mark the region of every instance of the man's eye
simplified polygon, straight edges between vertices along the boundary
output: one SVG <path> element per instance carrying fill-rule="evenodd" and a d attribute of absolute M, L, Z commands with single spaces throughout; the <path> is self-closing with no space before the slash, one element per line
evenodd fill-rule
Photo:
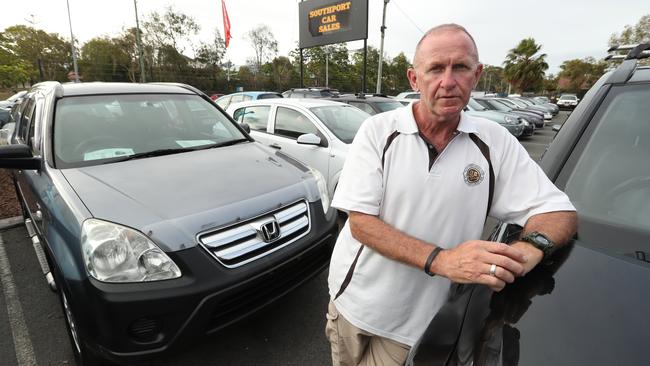
<path fill-rule="evenodd" d="M 459 70 L 460 71 L 467 70 L 470 68 L 466 65 L 462 64 L 457 64 L 453 66 L 454 71 L 455 70 Z"/>
<path fill-rule="evenodd" d="M 444 67 L 440 66 L 432 66 L 429 71 L 433 73 L 440 73 L 444 71 Z"/>

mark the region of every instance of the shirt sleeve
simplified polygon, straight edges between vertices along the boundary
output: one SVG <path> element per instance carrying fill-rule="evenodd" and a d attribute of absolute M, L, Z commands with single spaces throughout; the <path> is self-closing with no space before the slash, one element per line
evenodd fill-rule
<path fill-rule="evenodd" d="M 378 136 L 372 125 L 377 121 L 371 118 L 365 121 L 358 131 L 347 155 L 332 202 L 332 206 L 345 212 L 356 211 L 371 215 L 378 215 L 380 211 L 380 206 L 383 195 L 383 169 L 381 161 L 381 157 L 384 142 Z"/>
<path fill-rule="evenodd" d="M 537 163 L 533 161 L 523 146 L 509 133 L 501 138 L 503 148 L 499 149 L 495 157 L 500 163 L 496 174 L 493 203 L 489 215 L 500 220 L 524 226 L 530 217 L 542 213 L 558 211 L 576 211 L 566 194 L 558 189 L 549 179 Z"/>

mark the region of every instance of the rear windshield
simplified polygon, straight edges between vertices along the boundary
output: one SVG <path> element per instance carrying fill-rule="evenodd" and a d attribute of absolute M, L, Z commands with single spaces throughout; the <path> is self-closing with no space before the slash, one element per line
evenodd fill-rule
<path fill-rule="evenodd" d="M 375 105 L 380 111 L 384 112 L 396 109 L 402 107 L 403 105 L 402 103 L 395 101 L 387 101 L 383 102 L 376 102 Z"/>
<path fill-rule="evenodd" d="M 266 99 L 279 98 L 283 98 L 282 94 L 276 93 L 265 93 L 267 94 L 262 94 L 258 95 L 257 99 Z"/>
<path fill-rule="evenodd" d="M 55 113 L 53 139 L 55 163 L 60 168 L 65 168 L 100 164 L 118 161 L 133 155 L 168 149 L 189 150 L 208 147 L 246 138 L 234 124 L 212 104 L 195 95 L 173 94 L 130 94 L 126 95 L 99 95 L 62 98 L 57 103 Z"/>
<path fill-rule="evenodd" d="M 576 96 L 570 95 L 564 95 L 560 97 L 560 100 L 576 100 L 577 98 Z"/>

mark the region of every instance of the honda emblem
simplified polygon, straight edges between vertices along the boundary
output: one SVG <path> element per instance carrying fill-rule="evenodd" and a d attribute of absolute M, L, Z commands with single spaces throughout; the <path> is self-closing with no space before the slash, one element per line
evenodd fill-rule
<path fill-rule="evenodd" d="M 263 240 L 268 243 L 272 242 L 276 240 L 280 237 L 280 228 L 278 222 L 274 219 L 266 222 L 261 225 L 258 231 L 261 235 Z"/>

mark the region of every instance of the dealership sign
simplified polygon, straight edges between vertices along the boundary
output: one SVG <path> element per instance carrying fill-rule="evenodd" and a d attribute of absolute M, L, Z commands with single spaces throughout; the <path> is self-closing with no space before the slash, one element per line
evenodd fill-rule
<path fill-rule="evenodd" d="M 335 43 L 339 43 L 367 38 L 368 0 L 341 0 L 337 1 L 327 0 L 311 0 L 299 2 L 299 48 L 306 48 L 325 45 Z"/>

